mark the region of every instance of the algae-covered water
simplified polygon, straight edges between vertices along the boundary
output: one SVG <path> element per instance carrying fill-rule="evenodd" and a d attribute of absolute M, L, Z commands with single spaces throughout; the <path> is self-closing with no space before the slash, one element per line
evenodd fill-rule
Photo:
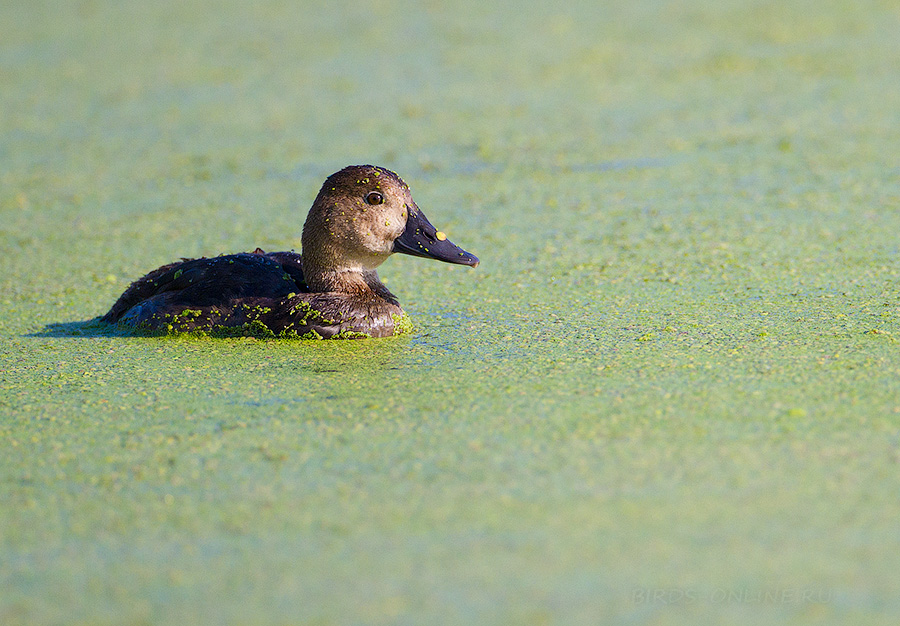
<path fill-rule="evenodd" d="M 572 2 L 557 7 L 463 1 L 437 3 L 85 2 L 2 2 L 0 24 L 0 624 L 896 624 L 900 616 L 900 151 L 900 9 L 894 1 Z M 389 259 L 380 272 L 416 324 L 412 334 L 395 338 L 337 342 L 127 337 L 88 327 L 138 275 L 178 257 L 298 247 L 303 218 L 323 178 L 343 165 L 367 161 L 399 171 L 434 224 L 483 261 L 475 271 L 407 257 Z"/>

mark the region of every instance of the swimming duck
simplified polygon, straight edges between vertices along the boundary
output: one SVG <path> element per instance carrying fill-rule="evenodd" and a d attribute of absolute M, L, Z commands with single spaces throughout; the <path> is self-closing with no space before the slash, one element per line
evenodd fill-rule
<path fill-rule="evenodd" d="M 397 299 L 379 279 L 375 269 L 394 252 L 476 267 L 479 259 L 455 245 L 431 224 L 412 198 L 409 188 L 395 172 L 373 165 L 347 166 L 326 179 L 310 210 L 302 231 L 302 253 L 256 251 L 208 258 L 186 259 L 160 267 L 132 283 L 100 321 L 134 328 L 173 332 L 207 331 L 241 335 L 247 332 L 315 338 L 382 337 L 402 333 L 410 324 Z"/>

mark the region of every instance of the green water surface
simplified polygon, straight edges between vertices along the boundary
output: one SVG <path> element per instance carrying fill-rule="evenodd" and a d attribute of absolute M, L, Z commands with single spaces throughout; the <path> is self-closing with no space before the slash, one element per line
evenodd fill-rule
<path fill-rule="evenodd" d="M 0 624 L 181 624 L 897 624 L 900 611 L 900 5 L 888 0 L 763 0 L 522 3 L 507 2 L 171 2 L 0 2 Z M 323 178 L 344 165 L 368 161 L 399 171 L 434 224 L 483 261 L 475 271 L 404 256 L 390 259 L 380 272 L 416 324 L 413 334 L 390 339 L 335 342 L 128 337 L 86 328 L 140 274 L 179 257 L 298 247 L 302 222 Z"/>

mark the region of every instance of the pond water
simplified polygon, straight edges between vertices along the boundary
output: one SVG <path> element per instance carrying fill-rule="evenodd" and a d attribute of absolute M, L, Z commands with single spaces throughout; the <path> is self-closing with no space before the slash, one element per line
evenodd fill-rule
<path fill-rule="evenodd" d="M 37 2 L 0 5 L 0 252 L 0 622 L 7 624 L 289 624 L 897 623 L 899 499 L 900 177 L 900 11 L 894 2 L 577 2 L 537 8 L 506 2 L 374 2 L 302 6 L 286 2 Z M 434 224 L 483 261 L 477 270 L 394 256 L 379 272 L 414 321 L 413 334 L 384 340 L 320 342 L 125 336 L 86 326 L 143 272 L 180 257 L 297 248 L 305 214 L 325 176 L 349 163 L 374 163 L 399 171 Z"/>

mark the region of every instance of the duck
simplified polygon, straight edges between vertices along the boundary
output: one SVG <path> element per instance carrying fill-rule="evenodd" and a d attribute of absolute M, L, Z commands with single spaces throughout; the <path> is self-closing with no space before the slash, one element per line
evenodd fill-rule
<path fill-rule="evenodd" d="M 301 251 L 266 252 L 259 248 L 251 252 L 181 260 L 159 267 L 133 282 L 99 321 L 135 331 L 148 331 L 169 334 L 197 332 L 220 336 L 260 335 L 265 336 L 332 339 L 394 336 L 411 330 L 411 323 L 396 298 L 380 280 L 375 269 L 395 252 L 475 268 L 480 259 L 451 242 L 444 233 L 436 229 L 412 198 L 409 186 L 394 171 L 374 165 L 347 166 L 325 180 L 309 211 L 302 230 Z"/>

